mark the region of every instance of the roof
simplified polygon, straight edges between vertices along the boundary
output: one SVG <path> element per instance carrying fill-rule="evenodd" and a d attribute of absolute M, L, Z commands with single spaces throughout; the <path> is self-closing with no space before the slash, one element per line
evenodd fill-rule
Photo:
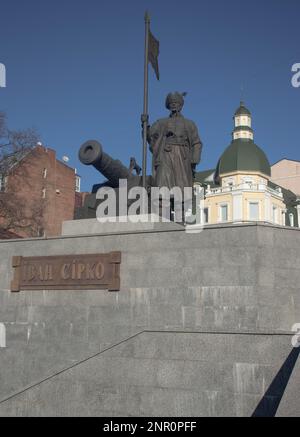
<path fill-rule="evenodd" d="M 199 172 L 196 172 L 194 178 L 194 183 L 199 183 L 202 185 L 210 185 L 211 187 L 215 187 L 217 186 L 217 182 L 215 177 L 216 171 L 215 169 L 212 169 L 203 171 Z"/>
<path fill-rule="evenodd" d="M 280 188 L 281 188 L 284 199 L 284 203 L 285 202 L 287 206 L 294 206 L 299 203 L 298 198 L 298 196 L 293 192 L 271 181 L 268 181 L 268 186 L 271 188 L 275 189 L 279 187 Z"/>
<path fill-rule="evenodd" d="M 194 182 L 198 182 L 201 183 L 205 182 L 205 179 L 212 175 L 215 171 L 215 169 L 208 169 L 210 170 L 206 170 L 199 172 L 197 172 L 195 173 Z"/>
<path fill-rule="evenodd" d="M 283 161 L 287 161 L 292 162 L 300 163 L 300 160 L 291 159 L 287 158 L 283 158 L 279 160 L 272 164 L 272 167 L 279 163 Z"/>
<path fill-rule="evenodd" d="M 3 157 L 0 161 L 0 172 L 1 174 L 1 169 L 6 171 L 4 172 L 6 172 L 11 169 L 22 160 L 30 153 L 32 149 L 23 149 L 16 152 L 7 155 Z"/>
<path fill-rule="evenodd" d="M 74 168 L 62 161 L 56 158 L 56 150 L 49 148 L 44 147 L 46 146 L 37 145 L 37 146 L 30 148 L 29 147 L 5 156 L 0 160 L 0 174 L 2 168 L 2 173 L 10 170 L 16 165 L 20 163 L 27 155 L 32 154 L 36 151 L 42 151 L 46 153 L 49 151 L 54 154 L 57 164 L 61 165 L 73 172 L 75 172 Z M 77 177 L 81 175 L 76 174 Z"/>
<path fill-rule="evenodd" d="M 251 113 L 250 112 L 246 107 L 243 101 L 241 101 L 240 104 L 239 108 L 236 110 L 235 115 L 235 116 L 242 115 L 250 115 L 251 117 Z"/>
<path fill-rule="evenodd" d="M 236 139 L 229 145 L 220 158 L 217 167 L 217 176 L 238 171 L 245 171 L 258 172 L 270 176 L 271 174 L 270 164 L 266 155 L 261 148 L 254 143 L 252 139 Z"/>

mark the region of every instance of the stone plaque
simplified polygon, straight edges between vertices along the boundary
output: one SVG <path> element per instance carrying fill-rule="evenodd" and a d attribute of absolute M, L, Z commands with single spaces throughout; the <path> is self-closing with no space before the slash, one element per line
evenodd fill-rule
<path fill-rule="evenodd" d="M 62 290 L 103 289 L 107 289 L 110 291 L 119 291 L 120 287 L 120 274 L 121 252 L 113 252 L 105 254 L 63 255 L 55 256 L 46 256 L 28 257 L 14 256 L 12 260 L 12 266 L 14 269 L 14 276 L 11 282 L 11 292 L 17 292 L 24 290 L 33 290 L 56 289 Z"/>

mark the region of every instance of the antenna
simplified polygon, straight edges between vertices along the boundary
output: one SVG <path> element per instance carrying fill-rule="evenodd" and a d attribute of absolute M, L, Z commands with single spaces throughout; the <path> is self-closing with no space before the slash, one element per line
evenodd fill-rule
<path fill-rule="evenodd" d="M 240 88 L 241 95 L 241 99 L 239 100 L 244 101 L 245 93 L 245 89 L 243 81 L 241 84 L 241 90 Z"/>

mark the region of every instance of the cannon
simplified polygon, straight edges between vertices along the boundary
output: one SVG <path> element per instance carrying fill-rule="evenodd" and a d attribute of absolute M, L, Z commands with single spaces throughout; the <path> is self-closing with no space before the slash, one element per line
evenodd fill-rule
<path fill-rule="evenodd" d="M 78 155 L 82 164 L 92 166 L 108 180 L 99 184 L 93 185 L 92 189 L 92 193 L 86 196 L 82 207 L 76 208 L 75 215 L 75 219 L 92 218 L 96 217 L 96 210 L 100 201 L 96 198 L 96 194 L 99 188 L 104 187 L 110 187 L 115 189 L 117 198 L 118 198 L 119 182 L 120 179 L 126 179 L 128 190 L 136 186 L 142 186 L 142 176 L 140 176 L 140 168 L 133 157 L 130 160 L 130 164 L 129 168 L 124 166 L 121 161 L 114 159 L 109 155 L 103 151 L 102 145 L 97 140 L 88 140 L 80 147 Z M 146 181 L 148 191 L 152 184 L 152 176 L 147 176 Z M 134 169 L 137 174 L 132 174 Z"/>
<path fill-rule="evenodd" d="M 117 188 L 119 184 L 119 179 L 129 179 L 133 177 L 129 170 L 118 160 L 114 159 L 104 152 L 102 146 L 97 140 L 91 140 L 86 142 L 80 147 L 79 154 L 79 159 L 83 164 L 87 165 L 91 165 L 99 172 L 105 177 L 107 178 L 113 188 Z"/>
<path fill-rule="evenodd" d="M 80 147 L 78 155 L 82 164 L 92 166 L 107 179 L 105 182 L 93 185 L 91 194 L 85 196 L 83 205 L 75 208 L 75 219 L 80 219 L 95 218 L 98 206 L 101 202 L 105 201 L 101 195 L 97 200 L 97 193 L 100 188 L 109 187 L 115 190 L 116 197 L 116 207 L 114 211 L 114 215 L 124 215 L 124 207 L 120 210 L 119 199 L 123 199 L 124 191 L 124 185 L 120 186 L 120 180 L 126 180 L 128 191 L 135 187 L 143 187 L 143 179 L 140 175 L 141 169 L 133 157 L 130 158 L 129 168 L 125 167 L 120 160 L 113 159 L 111 156 L 104 152 L 101 144 L 95 140 L 88 140 Z M 154 180 L 152 176 L 146 176 L 146 188 L 148 195 L 148 211 L 152 211 L 153 206 L 159 215 L 165 214 L 172 215 L 168 219 L 174 219 L 174 199 L 171 199 L 170 205 L 171 209 L 165 212 L 161 208 L 161 201 L 155 198 L 151 198 L 151 187 L 154 187 Z M 127 213 L 132 214 L 130 207 L 136 200 L 127 195 Z M 134 170 L 137 174 L 132 174 Z"/>

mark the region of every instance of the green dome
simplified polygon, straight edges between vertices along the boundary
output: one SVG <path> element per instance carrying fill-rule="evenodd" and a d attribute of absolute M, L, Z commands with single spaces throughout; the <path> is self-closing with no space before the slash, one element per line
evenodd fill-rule
<path fill-rule="evenodd" d="M 270 176 L 271 174 L 270 164 L 267 157 L 261 148 L 256 145 L 253 140 L 247 139 L 235 139 L 229 146 L 222 155 L 217 166 L 217 176 L 238 171 L 245 171 L 258 172 Z"/>
<path fill-rule="evenodd" d="M 246 107 L 244 103 L 244 102 L 241 101 L 240 104 L 239 108 L 236 110 L 235 115 L 236 116 L 242 115 L 246 115 L 251 116 L 251 113 L 250 112 Z"/>

